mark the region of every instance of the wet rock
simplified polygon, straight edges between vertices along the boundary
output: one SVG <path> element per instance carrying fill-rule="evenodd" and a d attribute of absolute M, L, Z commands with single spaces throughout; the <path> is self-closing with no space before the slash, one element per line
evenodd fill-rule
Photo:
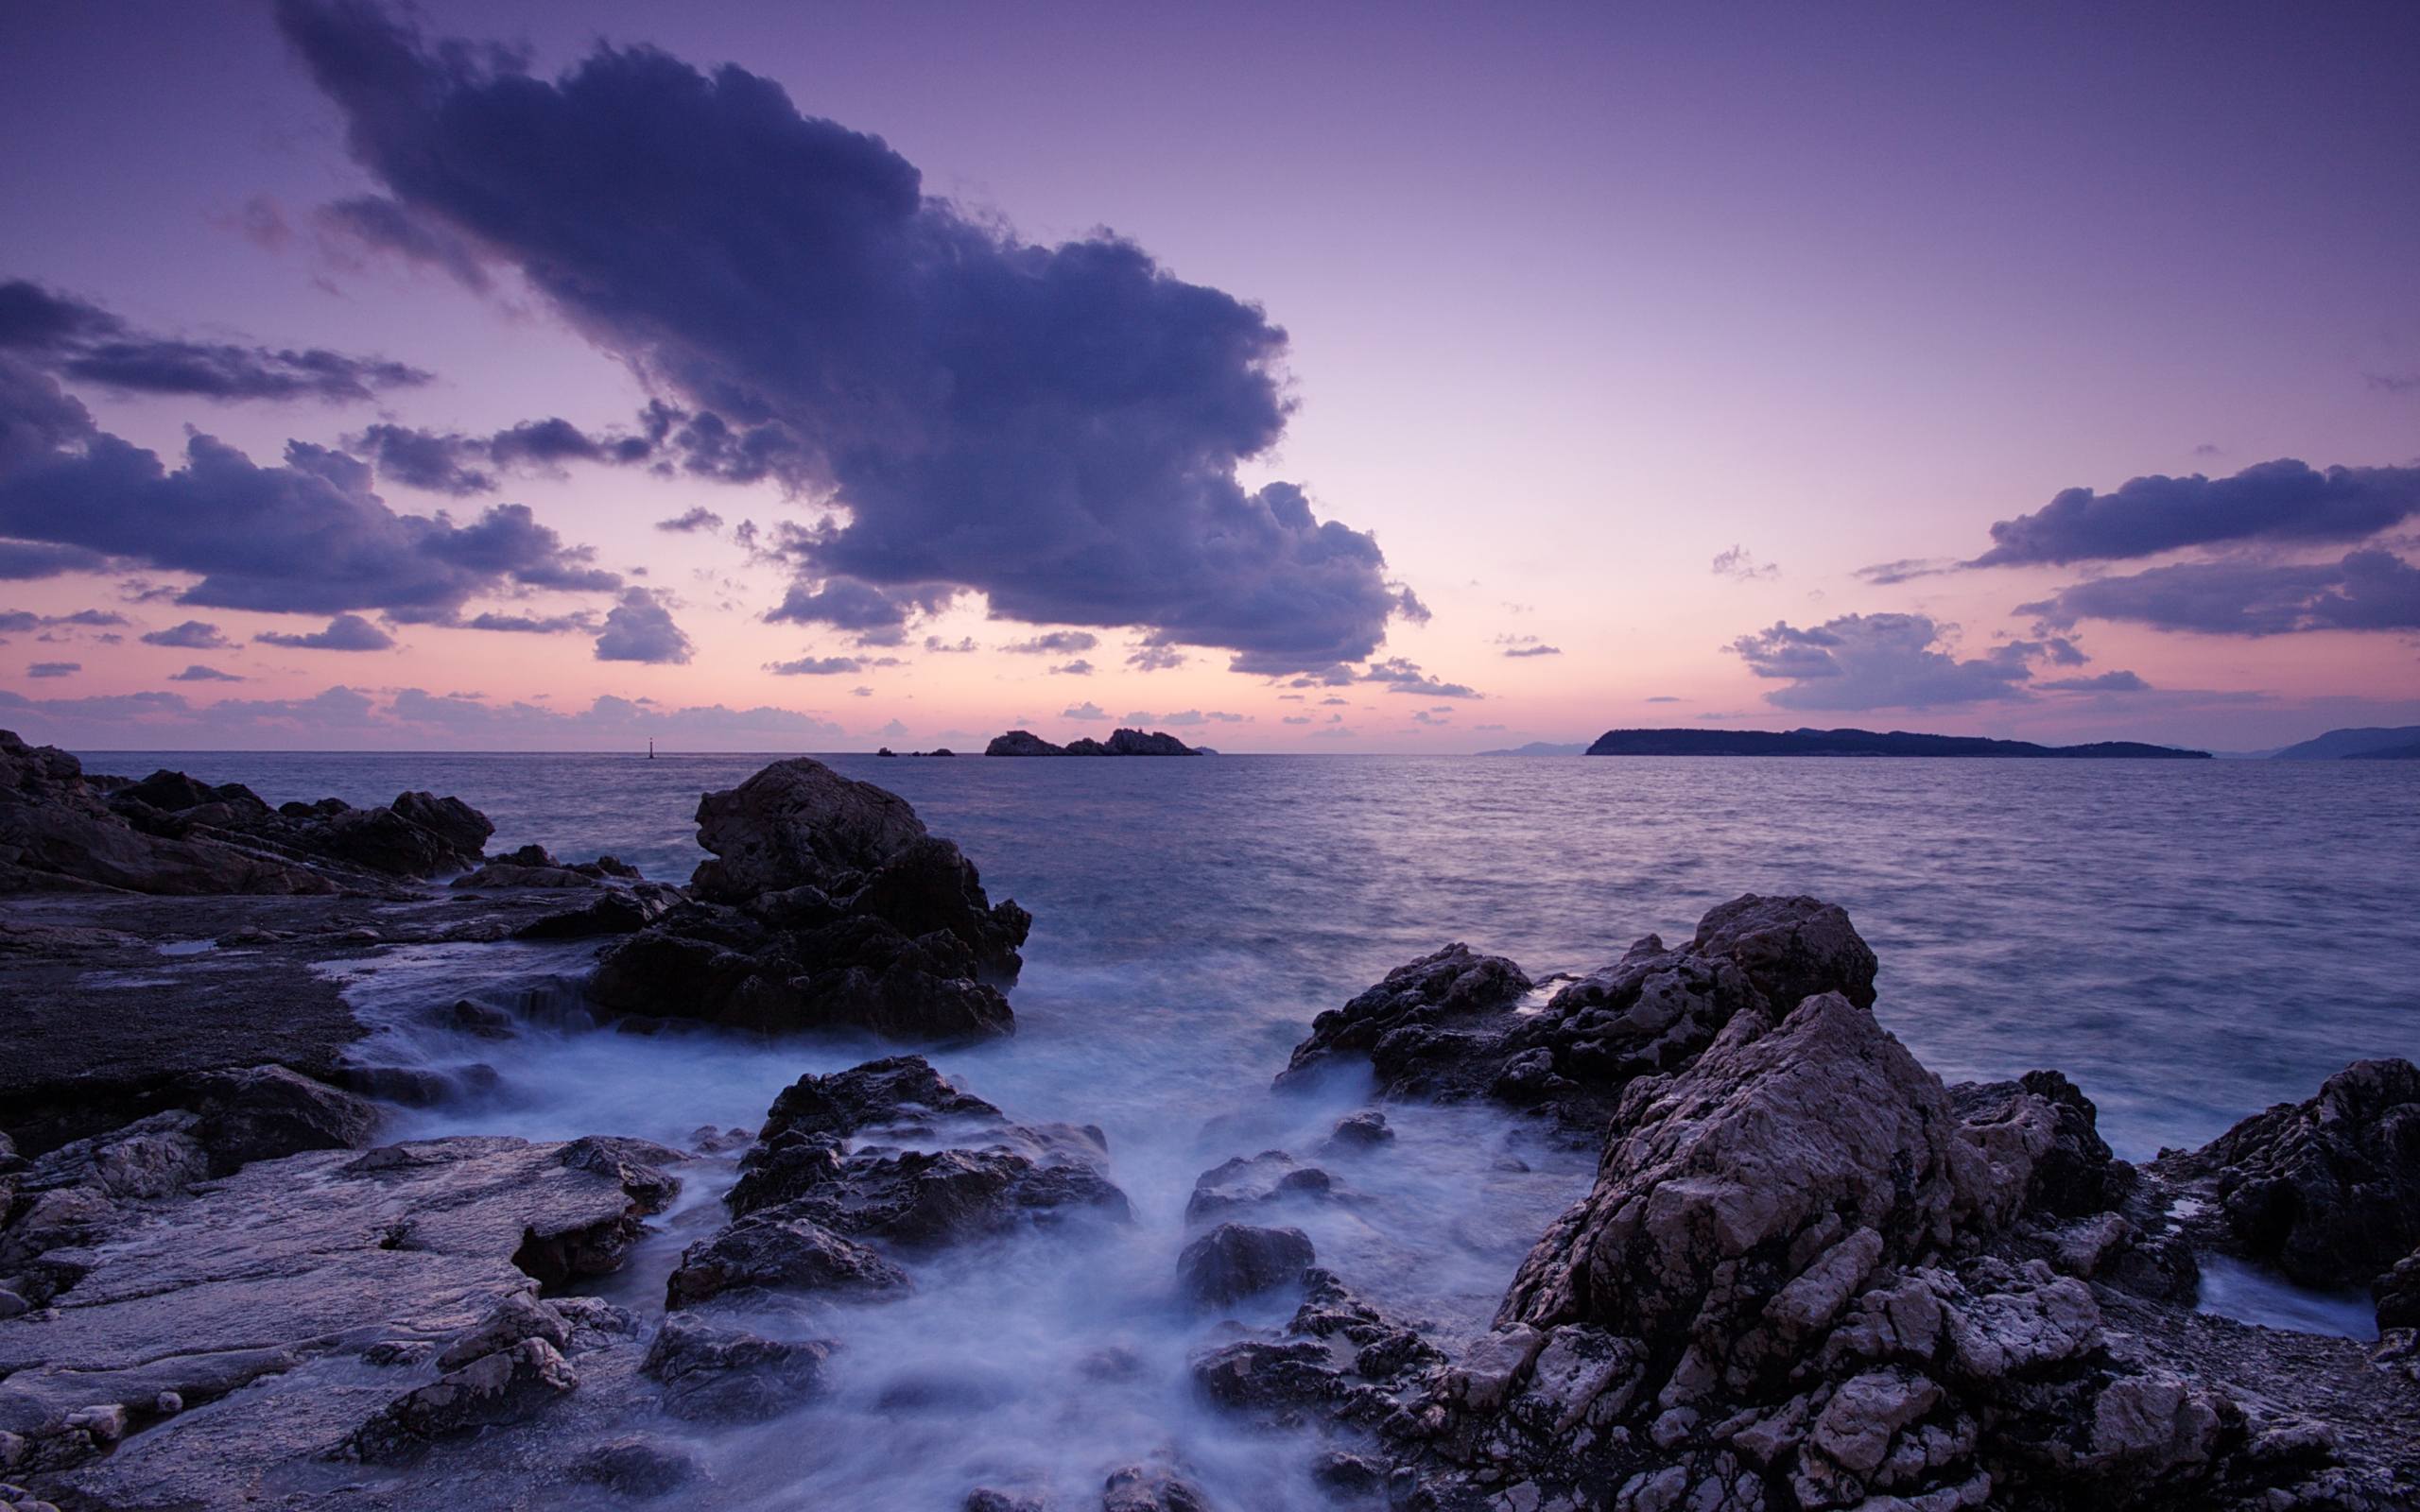
<path fill-rule="evenodd" d="M 909 1283 L 906 1273 L 868 1248 L 804 1218 L 781 1216 L 778 1211 L 742 1219 L 684 1250 L 667 1283 L 666 1307 L 677 1311 L 741 1288 L 866 1296 L 905 1290 Z"/>
<path fill-rule="evenodd" d="M 704 795 L 698 807 L 699 843 L 714 857 L 699 866 L 691 886 L 700 899 L 736 904 L 765 894 L 809 885 L 828 892 L 843 888 L 927 836 L 926 827 L 905 799 L 873 784 L 845 778 L 811 758 L 797 758 L 768 766 L 733 790 Z"/>
<path fill-rule="evenodd" d="M 2399 1263 L 2375 1283 L 2373 1293 L 2377 1307 L 2377 1320 L 2381 1331 L 2420 1329 L 2420 1249 Z"/>
<path fill-rule="evenodd" d="M 667 1314 L 640 1368 L 645 1375 L 662 1384 L 664 1409 L 673 1417 L 694 1420 L 753 1421 L 777 1416 L 824 1394 L 825 1365 L 832 1349 L 822 1342 L 783 1342 L 709 1321 L 688 1312 Z"/>
<path fill-rule="evenodd" d="M 843 1234 L 911 1247 L 934 1247 L 1033 1226 L 1048 1227 L 1080 1216 L 1122 1223 L 1131 1219 L 1131 1208 L 1123 1193 L 1087 1164 L 1043 1164 L 1028 1155 L 1000 1148 L 854 1154 L 839 1160 L 829 1178 L 775 1206 L 759 1211 L 763 1216 L 803 1221 Z"/>
<path fill-rule="evenodd" d="M 2149 1169 L 2178 1193 L 2215 1201 L 2217 1222 L 2202 1228 L 2216 1244 L 2274 1266 L 2304 1285 L 2340 1289 L 2365 1287 L 2420 1245 L 2420 1068 L 2402 1058 L 2359 1061 L 2326 1080 L 2316 1096 L 2299 1105 L 2279 1105 L 2238 1124 L 2195 1153 L 2167 1153 Z"/>
<path fill-rule="evenodd" d="M 777 1095 L 758 1134 L 766 1141 L 785 1133 L 846 1139 L 875 1128 L 893 1134 L 929 1135 L 945 1121 L 975 1121 L 989 1125 L 1006 1123 L 996 1107 L 948 1081 L 921 1056 L 901 1056 L 873 1060 L 838 1073 L 804 1075 Z"/>
<path fill-rule="evenodd" d="M 338 1453 L 370 1464 L 397 1464 L 418 1456 L 437 1440 L 484 1428 L 527 1421 L 579 1383 L 577 1376 L 551 1343 L 533 1337 L 475 1361 L 399 1397 L 347 1439 Z"/>
<path fill-rule="evenodd" d="M 1252 1296 L 1299 1284 L 1305 1272 L 1315 1261 L 1311 1241 L 1300 1229 L 1257 1228 L 1235 1223 L 1224 1223 L 1185 1246 L 1179 1259 L 1179 1278 L 1182 1294 L 1201 1306 L 1222 1306 Z"/>
<path fill-rule="evenodd" d="M 1102 1512 L 1211 1512 L 1211 1504 L 1202 1492 L 1174 1468 L 1161 1465 L 1139 1464 L 1123 1467 L 1112 1472 L 1104 1482 L 1101 1504 Z"/>
<path fill-rule="evenodd" d="M 1344 1056 L 1367 1053 L 1378 1069 L 1382 1086 L 1392 1095 L 1417 1095 L 1425 1087 L 1421 1062 L 1439 1058 L 1426 1052 L 1434 1041 L 1460 1044 L 1450 1038 L 1461 1021 L 1505 1012 L 1531 988 L 1530 979 L 1507 958 L 1483 955 L 1458 942 L 1395 970 L 1342 1007 L 1318 1015 L 1309 1037 L 1294 1050 L 1279 1085 L 1297 1080 Z M 1379 1045 L 1392 1040 L 1381 1059 Z"/>
<path fill-rule="evenodd" d="M 398 796 L 389 807 L 392 814 L 436 837 L 450 850 L 452 860 L 477 862 L 488 838 L 493 833 L 493 825 L 480 812 L 455 797 L 439 798 L 424 791 L 407 791 Z"/>
<path fill-rule="evenodd" d="M 646 883 L 631 887 L 608 889 L 581 907 L 546 915 L 514 929 L 513 937 L 523 939 L 573 939 L 634 934 L 661 919 L 679 897 L 678 890 Z"/>
<path fill-rule="evenodd" d="M 574 1482 L 596 1486 L 619 1495 L 634 1498 L 659 1498 L 707 1479 L 704 1469 L 691 1455 L 641 1436 L 616 1438 L 586 1452 L 571 1463 L 569 1473 Z"/>
<path fill-rule="evenodd" d="M 1302 1166 L 1284 1151 L 1270 1150 L 1250 1158 L 1236 1157 L 1199 1176 L 1184 1212 L 1188 1224 L 1209 1222 L 1279 1201 L 1325 1199 L 1333 1193 L 1333 1179 L 1319 1167 Z"/>
<path fill-rule="evenodd" d="M 1323 1148 L 1332 1152 L 1366 1151 L 1392 1142 L 1396 1137 L 1394 1130 L 1389 1126 L 1384 1113 L 1374 1109 L 1366 1109 L 1347 1116 L 1336 1125 Z"/>
<path fill-rule="evenodd" d="M 560 1351 L 569 1345 L 571 1337 L 571 1326 L 557 1309 L 526 1293 L 510 1295 L 475 1326 L 448 1343 L 437 1356 L 439 1369 L 451 1371 L 531 1338 L 542 1339 Z"/>
<path fill-rule="evenodd" d="M 378 1110 L 361 1097 L 278 1066 L 259 1066 L 241 1070 L 204 1072 L 186 1078 L 169 1096 L 199 1116 L 192 1135 L 210 1154 L 213 1175 L 224 1175 L 247 1163 L 312 1150 L 361 1148 L 369 1143 L 379 1123 Z"/>
<path fill-rule="evenodd" d="M 1048 1512 L 1049 1503 L 1042 1497 L 1020 1495 L 989 1486 L 977 1486 L 969 1492 L 962 1504 L 962 1512 Z"/>
<path fill-rule="evenodd" d="M 597 878 L 573 869 L 552 865 L 521 865 L 507 861 L 491 861 L 455 879 L 450 885 L 456 889 L 508 888 L 584 889 L 600 887 L 602 884 Z"/>

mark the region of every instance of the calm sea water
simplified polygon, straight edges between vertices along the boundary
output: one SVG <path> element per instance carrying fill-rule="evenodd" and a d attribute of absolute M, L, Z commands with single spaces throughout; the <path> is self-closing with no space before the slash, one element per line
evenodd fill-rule
<path fill-rule="evenodd" d="M 1320 1155 L 1326 1129 L 1367 1091 L 1347 1079 L 1304 1098 L 1267 1091 L 1309 1020 L 1415 954 L 1461 938 L 1543 971 L 1598 967 L 1647 932 L 1685 937 L 1706 907 L 1745 891 L 1812 893 L 1843 903 L 1881 957 L 1880 1017 L 1946 1078 L 1998 1077 L 2057 1065 L 2098 1098 L 2111 1141 L 2130 1156 L 2204 1140 L 2247 1111 L 2308 1092 L 2352 1057 L 2420 1053 L 2420 765 L 2298 764 L 1221 757 L 1196 761 L 833 760 L 833 765 L 900 791 L 1036 917 L 1011 1040 L 934 1058 L 1017 1119 L 1100 1125 L 1136 1222 L 1030 1233 L 921 1260 L 905 1301 L 760 1315 L 752 1328 L 838 1342 L 832 1394 L 793 1418 L 759 1426 L 684 1431 L 650 1415 L 646 1433 L 686 1433 L 716 1479 L 695 1504 L 756 1512 L 842 1506 L 930 1512 L 984 1482 L 1048 1492 L 1059 1505 L 1096 1504 L 1109 1468 L 1152 1455 L 1175 1456 L 1221 1506 L 1322 1512 L 1308 1435 L 1270 1437 L 1204 1407 L 1187 1371 L 1193 1354 L 1232 1335 L 1172 1295 L 1194 1176 L 1231 1156 L 1279 1147 L 1329 1167 L 1342 1196 L 1269 1213 L 1309 1233 L 1322 1263 L 1452 1349 L 1484 1328 L 1529 1245 L 1589 1184 L 1594 1160 L 1491 1108 L 1389 1108 L 1399 1140 L 1370 1155 Z M 394 1135 L 627 1133 L 683 1143 L 699 1125 L 753 1125 L 782 1085 L 880 1053 L 876 1046 L 697 1032 L 624 1036 L 586 1021 L 576 990 L 595 946 L 424 947 L 388 952 L 346 979 L 372 1059 L 463 1073 L 466 1092 L 441 1107 L 396 1113 Z M 97 754 L 91 765 L 140 774 L 163 764 L 286 798 L 385 801 L 407 787 L 459 795 L 492 816 L 498 848 L 536 840 L 573 859 L 613 851 L 659 878 L 683 881 L 699 858 L 690 820 L 699 793 L 744 781 L 767 757 Z M 651 1318 L 679 1248 L 714 1231 L 729 1157 L 682 1164 L 685 1194 L 604 1290 Z M 2215 1266 L 2204 1306 L 2288 1327 L 2365 1332 L 2364 1299 L 2298 1295 L 2246 1266 Z M 475 1040 L 446 1026 L 444 1007 L 467 993 L 523 1014 L 517 1039 Z M 1247 1321 L 1281 1322 L 1288 1302 L 1249 1304 Z"/>
<path fill-rule="evenodd" d="M 1806 892 L 1844 904 L 1881 959 L 1879 1015 L 1927 1063 L 1953 1081 L 2056 1065 L 2087 1090 L 2122 1154 L 2199 1142 L 2270 1102 L 2305 1097 L 2350 1058 L 2420 1053 L 2420 764 L 1225 757 L 1192 761 L 885 760 L 838 755 L 832 765 L 898 791 L 978 862 L 994 897 L 1014 896 L 1037 916 L 1027 975 L 1012 996 L 1027 1038 L 1161 1047 L 1209 1087 L 1272 1074 L 1308 1020 L 1410 956 L 1455 938 L 1514 957 L 1534 973 L 1599 966 L 1646 932 L 1684 937 L 1707 906 L 1745 891 Z M 614 851 L 658 878 L 683 881 L 700 857 L 689 818 L 700 792 L 736 784 L 769 756 L 99 753 L 96 771 L 181 767 L 207 780 L 243 780 L 272 801 L 327 794 L 377 802 L 409 786 L 462 796 L 496 821 L 496 848 L 536 839 L 568 857 Z"/>

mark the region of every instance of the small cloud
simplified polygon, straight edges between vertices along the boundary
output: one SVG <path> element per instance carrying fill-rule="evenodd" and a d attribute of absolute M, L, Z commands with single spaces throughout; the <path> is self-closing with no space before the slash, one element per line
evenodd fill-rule
<path fill-rule="evenodd" d="M 1559 647 L 1548 644 L 1541 644 L 1528 646 L 1507 648 L 1503 654 L 1511 658 L 1529 658 L 1557 656 L 1563 654 Z"/>
<path fill-rule="evenodd" d="M 2192 455 L 2199 456 L 2206 456 L 2213 457 L 2224 455 L 2223 450 L 2214 443 L 2204 441 L 2192 448 Z"/>
<path fill-rule="evenodd" d="M 1713 575 L 1739 581 L 1768 580 L 1778 576 L 1780 570 L 1776 564 L 1758 563 L 1743 546 L 1735 544 L 1712 558 L 1711 571 Z"/>
<path fill-rule="evenodd" d="M 1330 696 L 1320 700 L 1320 705 L 1323 707 L 1332 706 L 1349 706 L 1349 700 L 1341 696 Z"/>
<path fill-rule="evenodd" d="M 2100 675 L 2049 680 L 2037 684 L 2040 688 L 2056 691 L 2096 693 L 2137 693 L 2151 691 L 2151 685 L 2135 672 L 2128 670 L 2114 670 Z"/>
<path fill-rule="evenodd" d="M 1415 723 L 1423 725 L 1440 726 L 1451 723 L 1450 714 L 1441 715 L 1431 711 L 1423 710 L 1415 712 L 1412 716 Z"/>
<path fill-rule="evenodd" d="M 1674 696 L 1653 696 L 1646 698 L 1644 702 L 1653 704 L 1667 704 L 1683 702 L 1687 700 Z"/>
<path fill-rule="evenodd" d="M 185 682 L 239 682 L 246 679 L 240 676 L 221 671 L 201 664 L 192 664 L 182 671 L 169 676 L 168 680 Z"/>
<path fill-rule="evenodd" d="M 957 654 L 973 653 L 978 649 L 977 643 L 969 636 L 953 643 L 942 641 L 940 637 L 927 635 L 924 640 L 924 649 L 929 653 L 940 654 Z"/>
<path fill-rule="evenodd" d="M 902 738 L 908 733 L 908 728 L 900 720 L 894 717 L 873 732 L 875 737 L 886 740 Z"/>
<path fill-rule="evenodd" d="M 1854 576 L 1876 586 L 1888 586 L 1948 572 L 1960 565 L 1955 558 L 1902 558 L 1857 569 Z"/>
<path fill-rule="evenodd" d="M 1065 663 L 1048 668 L 1049 672 L 1054 675 L 1091 676 L 1095 669 L 1093 663 L 1086 660 L 1079 659 Z"/>
<path fill-rule="evenodd" d="M 1288 725 L 1310 725 L 1313 721 L 1309 715 L 1288 715 L 1282 717 L 1281 723 Z"/>
<path fill-rule="evenodd" d="M 1023 641 L 1008 644 L 1000 648 L 1004 651 L 1020 654 L 1063 655 L 1090 651 L 1099 644 L 1098 637 L 1089 632 L 1063 630 L 1050 632 Z"/>
<path fill-rule="evenodd" d="M 2420 372 L 2401 373 L 2368 373 L 2364 375 L 2367 386 L 2375 390 L 2397 394 L 2420 392 Z"/>
<path fill-rule="evenodd" d="M 1101 721 L 1109 717 L 1098 704 L 1088 700 L 1063 709 L 1061 715 L 1063 719 L 1080 721 Z"/>
<path fill-rule="evenodd" d="M 1126 663 L 1135 670 L 1147 672 L 1178 668 L 1185 664 L 1188 659 L 1172 645 L 1145 644 L 1130 646 Z"/>
<path fill-rule="evenodd" d="M 661 531 L 682 533 L 708 532 L 712 533 L 719 530 L 724 523 L 721 516 L 700 505 L 674 517 L 655 522 L 655 528 Z"/>
<path fill-rule="evenodd" d="M 1132 711 L 1124 715 L 1121 723 L 1132 726 L 1140 726 L 1149 724 L 1154 721 L 1154 715 L 1149 711 Z"/>
<path fill-rule="evenodd" d="M 1310 738 L 1334 739 L 1350 739 L 1357 738 L 1357 731 L 1349 726 L 1332 725 L 1318 729 L 1310 732 Z"/>
<path fill-rule="evenodd" d="M 1182 727 L 1200 725 L 1205 721 L 1205 716 L 1202 712 L 1197 709 L 1189 709 L 1167 713 L 1162 716 L 1159 722 L 1166 725 Z"/>
<path fill-rule="evenodd" d="M 263 632 L 254 637 L 256 642 L 287 648 L 357 652 L 375 651 L 389 648 L 395 644 L 391 636 L 357 614 L 342 613 L 334 617 L 323 630 L 305 633 Z"/>
<path fill-rule="evenodd" d="M 632 587 L 625 592 L 619 604 L 608 613 L 604 629 L 595 642 L 595 658 L 601 661 L 625 661 L 654 664 L 682 664 L 691 661 L 693 644 L 673 620 L 660 593 Z"/>
<path fill-rule="evenodd" d="M 1357 680 L 1383 683 L 1390 692 L 1445 698 L 1477 699 L 1484 696 L 1466 685 L 1443 681 L 1427 675 L 1415 663 L 1402 658 L 1392 658 L 1372 662 Z"/>
<path fill-rule="evenodd" d="M 807 676 L 856 675 L 863 670 L 862 660 L 852 657 L 837 656 L 821 658 L 809 657 L 788 662 L 767 663 L 764 669 L 777 676 Z"/>
<path fill-rule="evenodd" d="M 155 645 L 192 649 L 220 649 L 232 646 L 234 643 L 228 639 L 216 626 L 197 620 L 187 620 L 168 628 L 146 633 L 139 638 L 143 643 Z"/>
<path fill-rule="evenodd" d="M 31 663 L 27 669 L 27 677 L 35 679 L 55 679 L 72 676 L 82 670 L 80 663 L 70 662 L 43 662 Z"/>
<path fill-rule="evenodd" d="M 874 690 L 869 686 L 860 685 L 851 689 L 852 696 L 861 697 L 869 697 L 873 696 Z"/>

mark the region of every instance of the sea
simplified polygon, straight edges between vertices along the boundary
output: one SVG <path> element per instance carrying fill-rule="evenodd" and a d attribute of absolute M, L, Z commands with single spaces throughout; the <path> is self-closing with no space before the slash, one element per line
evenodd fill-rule
<path fill-rule="evenodd" d="M 1329 1169 L 1342 1196 L 1288 1212 L 1340 1278 L 1450 1342 L 1481 1332 L 1530 1241 L 1589 1185 L 1595 1157 L 1492 1108 L 1388 1108 L 1398 1140 L 1368 1156 L 1321 1155 L 1325 1130 L 1365 1099 L 1348 1076 L 1305 1098 L 1269 1091 L 1308 1022 L 1404 962 L 1455 940 L 1514 958 L 1534 976 L 1606 965 L 1645 934 L 1684 940 L 1708 907 L 1743 893 L 1807 893 L 1842 905 L 1879 957 L 1877 1017 L 1948 1082 L 2059 1068 L 2099 1105 L 2100 1131 L 2124 1158 L 2197 1144 L 2267 1105 L 2302 1099 L 2354 1058 L 2420 1055 L 2420 763 L 1321 756 L 1035 761 L 830 755 L 831 766 L 897 791 L 1034 918 L 1011 1040 L 931 1058 L 1014 1118 L 1099 1126 L 1136 1221 L 1096 1234 L 1040 1234 L 930 1263 L 905 1302 L 794 1316 L 780 1326 L 836 1340 L 835 1390 L 804 1434 L 781 1425 L 701 1436 L 724 1505 L 952 1507 L 977 1483 L 1079 1498 L 1116 1463 L 1167 1458 L 1233 1506 L 1322 1508 L 1306 1436 L 1280 1450 L 1199 1404 L 1184 1362 L 1228 1326 L 1177 1303 L 1170 1284 L 1194 1177 L 1229 1157 L 1277 1148 Z M 699 1128 L 752 1127 L 788 1081 L 890 1052 L 883 1045 L 697 1032 L 631 1036 L 587 1019 L 577 990 L 593 945 L 404 948 L 351 971 L 345 990 L 373 1032 L 364 1055 L 458 1075 L 458 1097 L 395 1115 L 396 1133 L 631 1134 L 688 1145 Z M 87 769 L 244 782 L 270 802 L 332 795 L 367 804 L 412 788 L 462 797 L 497 825 L 491 850 L 534 841 L 571 860 L 610 853 L 673 883 L 701 860 L 691 820 L 700 794 L 735 785 L 779 755 L 87 753 Z M 2370 1333 L 2366 1298 L 2308 1294 L 2243 1266 L 2214 1265 L 2202 1305 L 2284 1327 Z M 685 1194 L 606 1295 L 650 1306 L 680 1246 L 712 1232 L 729 1160 L 692 1162 Z M 467 994 L 515 1012 L 523 1032 L 503 1043 L 459 1036 L 438 1010 Z"/>

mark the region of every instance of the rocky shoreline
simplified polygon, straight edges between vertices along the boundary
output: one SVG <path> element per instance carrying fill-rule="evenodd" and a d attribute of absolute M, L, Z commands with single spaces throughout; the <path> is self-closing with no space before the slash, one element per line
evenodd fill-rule
<path fill-rule="evenodd" d="M 372 1058 L 331 971 L 404 948 L 590 940 L 584 1010 L 631 1033 L 691 1022 L 752 1034 L 842 1033 L 918 1047 L 1004 1037 L 1030 919 L 894 796 L 801 758 L 700 802 L 704 864 L 685 888 L 643 882 L 610 858 L 567 866 L 537 848 L 487 858 L 488 821 L 456 800 L 408 794 L 380 811 L 267 803 L 165 773 L 137 782 L 85 777 L 70 757 L 0 735 L 0 978 L 10 987 L 0 1122 L 0 1503 L 102 1509 L 720 1503 L 710 1435 L 817 1410 L 861 1366 L 836 1336 L 856 1310 L 894 1308 L 1014 1237 L 1080 1271 L 1088 1247 L 1140 1222 L 1098 1127 L 1021 1122 L 911 1054 L 795 1079 L 752 1130 L 700 1129 L 683 1148 L 623 1137 L 385 1139 L 396 1100 L 445 1094 Z M 2420 1069 L 2365 1060 L 2201 1147 L 2130 1165 L 2099 1139 L 2091 1101 L 2054 1071 L 2002 1084 L 1944 1086 L 1874 1019 L 1876 959 L 1842 910 L 1810 899 L 1745 897 L 1719 907 L 1677 948 L 1649 936 L 1599 971 L 1546 979 L 1459 944 L 1411 962 L 1314 1022 L 1277 1080 L 1284 1093 L 1365 1077 L 1374 1103 L 1294 1148 L 1240 1150 L 1195 1182 L 1165 1307 L 1223 1326 L 1190 1362 L 1193 1398 L 1239 1432 L 1318 1445 L 1311 1473 L 1339 1508 L 1945 1512 L 1952 1508 L 2404 1508 L 2420 1493 Z M 1599 1153 L 1594 1187 L 1539 1237 L 1479 1337 L 1448 1336 L 1316 1250 L 1303 1218 L 1347 1206 L 1397 1158 L 1387 1110 L 1432 1101 L 1492 1104 Z M 1140 1439 L 1080 1497 L 1011 1469 L 951 1494 L 969 1510 L 1176 1512 L 1224 1505 L 1169 1446 Z M 2244 1325 L 2194 1309 L 2202 1261 L 2221 1255 L 2314 1287 L 2374 1289 L 2377 1343 Z M 661 1293 L 594 1295 L 651 1243 L 687 1184 L 718 1194 L 718 1217 L 665 1258 Z"/>

